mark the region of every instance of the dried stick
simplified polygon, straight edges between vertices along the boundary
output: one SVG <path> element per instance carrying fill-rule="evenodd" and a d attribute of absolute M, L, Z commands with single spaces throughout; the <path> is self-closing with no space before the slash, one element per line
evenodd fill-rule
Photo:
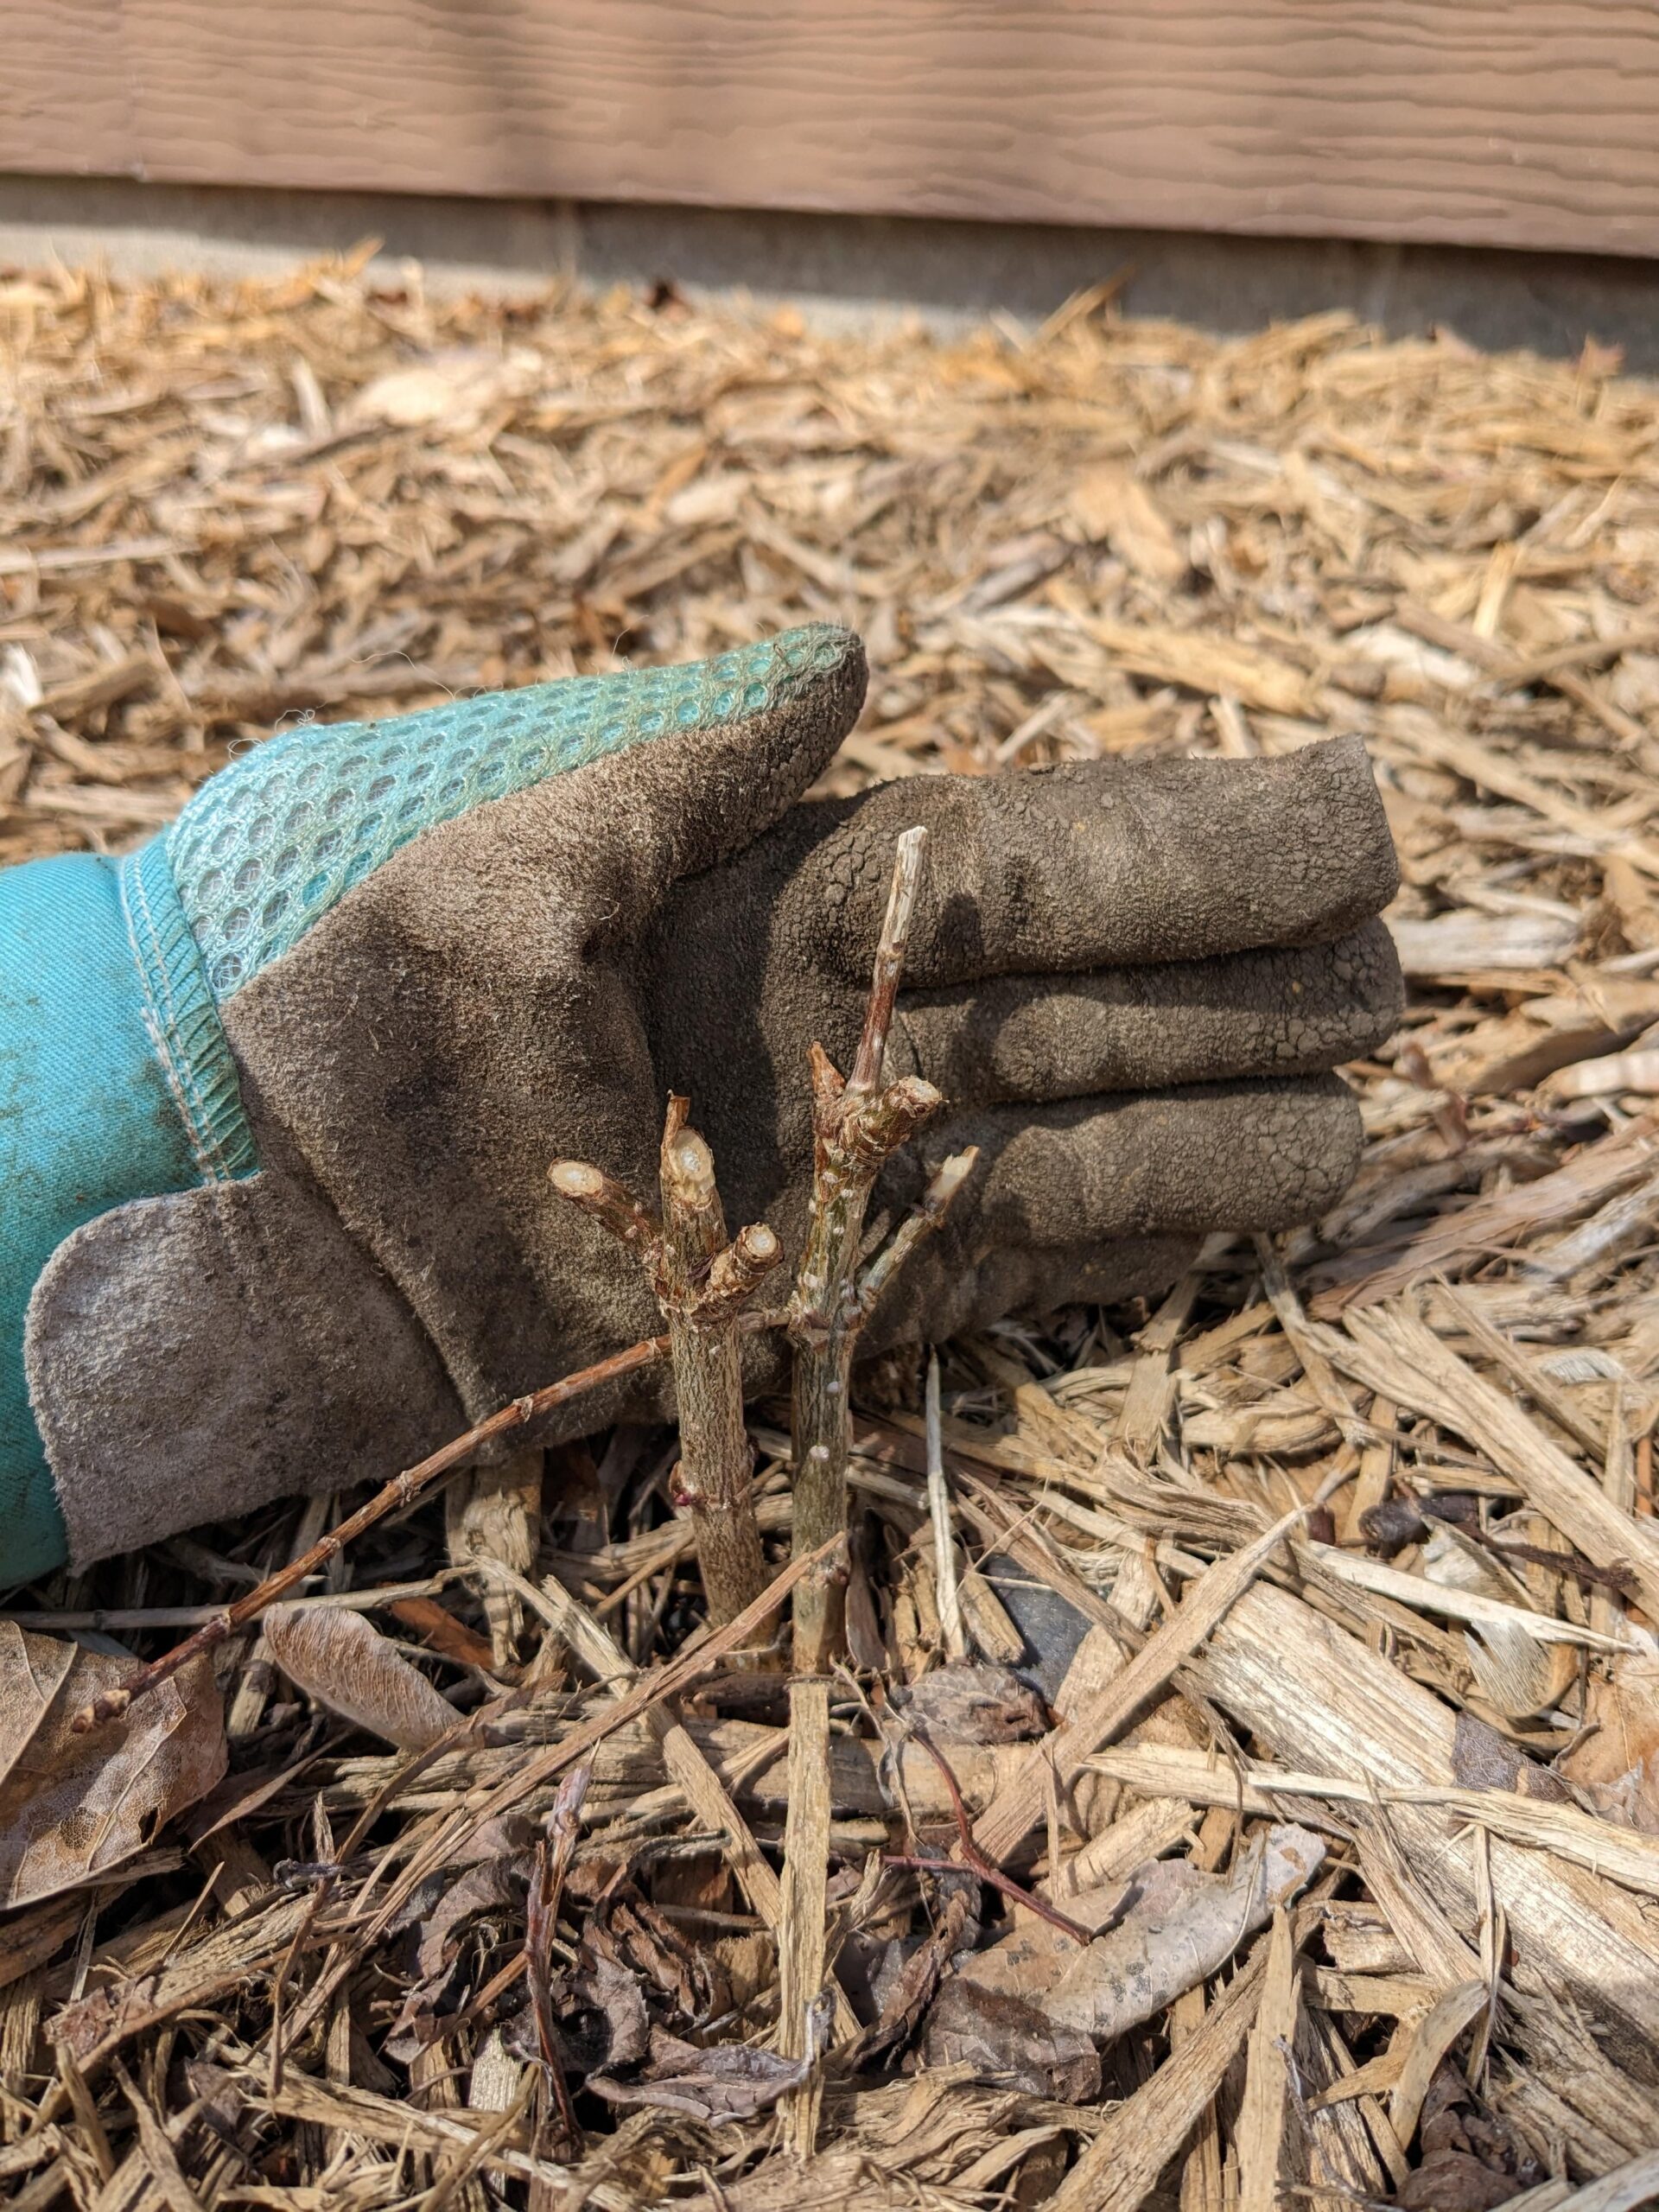
<path fill-rule="evenodd" d="M 940 1372 L 937 1351 L 930 1351 L 925 1388 L 925 1437 L 928 1506 L 934 1541 L 937 1601 L 945 1659 L 950 1662 L 963 1660 L 966 1648 L 962 1623 L 949 1491 L 944 1470 L 940 1412 Z"/>
<path fill-rule="evenodd" d="M 861 1035 L 846 1083 L 816 1043 L 810 1054 L 814 1132 L 814 1177 L 806 1240 L 789 1317 L 795 1351 L 792 1398 L 793 1545 L 799 1560 L 846 1531 L 850 1435 L 850 1374 L 857 1336 L 872 1302 L 921 1230 L 898 1240 L 905 1249 L 886 1265 L 876 1261 L 861 1283 L 859 1266 L 868 1198 L 881 1166 L 944 1103 L 933 1086 L 912 1077 L 883 1088 L 886 1047 L 922 873 L 927 833 L 918 826 L 900 836 Z M 782 1923 L 779 1932 L 779 2044 L 784 2056 L 804 2058 L 811 2050 L 813 2014 L 826 1978 L 825 1913 L 830 1834 L 830 1670 L 844 1645 L 844 1581 L 822 1571 L 798 1585 L 793 1599 L 793 1681 L 791 1690 L 790 1798 L 785 1823 Z M 815 2145 L 823 2092 L 816 2075 L 782 2101 L 785 2136 L 798 2156 L 809 2157 Z M 932 1217 L 937 1220 L 965 1168 L 948 1178 Z"/>
<path fill-rule="evenodd" d="M 681 1435 L 681 1456 L 671 1482 L 672 1499 L 691 1519 L 711 1624 L 720 1627 L 741 1614 L 766 1586 L 767 1577 L 751 1491 L 751 1452 L 743 1414 L 740 1338 L 742 1304 L 782 1255 L 778 1236 L 763 1223 L 745 1228 L 728 1243 L 709 1147 L 687 1122 L 688 1102 L 676 1096 L 669 1103 L 660 1154 L 660 1223 L 619 1182 L 588 1162 L 560 1161 L 549 1171 L 553 1185 L 637 1254 L 669 1326 Z"/>
<path fill-rule="evenodd" d="M 737 1317 L 739 1306 L 782 1255 L 778 1237 L 765 1224 L 750 1226 L 728 1245 L 709 1147 L 686 1122 L 686 1101 L 676 1097 L 670 1103 L 661 1154 L 662 1237 L 658 1297 L 668 1320 L 680 1427 L 680 1459 L 671 1481 L 671 1498 L 692 1518 L 711 1624 L 719 1626 L 737 1617 L 766 1585 L 767 1574 L 752 1493 L 753 1458 L 744 1414 Z"/>
<path fill-rule="evenodd" d="M 942 1223 L 954 1197 L 978 1160 L 978 1147 L 970 1147 L 947 1158 L 932 1177 L 918 1205 L 900 1226 L 888 1245 L 869 1263 L 861 1281 L 858 1297 L 864 1317 L 870 1315 L 889 1281 L 897 1274 L 919 1243 Z"/>
<path fill-rule="evenodd" d="M 912 1077 L 880 1089 L 886 1046 L 922 871 L 927 832 L 918 826 L 900 836 L 863 1028 L 852 1072 L 845 1083 L 817 1044 L 810 1053 L 815 1142 L 814 1179 L 807 1238 L 789 1317 L 795 1351 L 792 1401 L 794 1547 L 797 1556 L 817 1548 L 846 1526 L 850 1371 L 857 1336 L 867 1312 L 857 1274 L 866 1208 L 876 1175 L 886 1159 L 935 1114 L 944 1101 L 934 1086 Z M 795 1669 L 801 1674 L 824 1674 L 841 1652 L 844 1625 L 843 1586 L 827 1581 L 797 1590 L 793 1610 Z"/>
<path fill-rule="evenodd" d="M 579 2152 L 583 2139 L 566 2080 L 559 2037 L 554 2018 L 550 1959 L 563 1886 L 581 1832 L 580 1814 L 593 1770 L 584 1765 L 568 1774 L 561 1784 L 538 1847 L 526 1902 L 526 1930 L 523 1955 L 529 1984 L 543 2077 L 556 2122 L 554 2148 Z"/>
<path fill-rule="evenodd" d="M 636 1371 L 668 1355 L 669 1338 L 659 1337 L 641 1341 L 553 1384 L 514 1401 L 411 1467 L 398 1473 L 351 1516 L 276 1573 L 215 1615 L 176 1647 L 135 1671 L 124 1683 L 101 1694 L 74 1714 L 72 1731 L 81 1733 L 124 1715 L 133 1702 L 247 1624 L 301 1581 L 321 1570 L 353 1539 L 391 1511 L 410 1505 L 435 1478 L 476 1455 L 480 1447 L 586 1393 Z"/>
<path fill-rule="evenodd" d="M 787 1789 L 779 1942 L 779 2011 L 778 2031 L 781 2055 L 803 2059 L 814 2050 L 814 2016 L 829 1974 L 825 1923 L 831 1804 L 830 1679 L 823 1674 L 799 1676 L 791 1683 Z M 785 2140 L 799 2158 L 810 2158 L 815 2148 L 822 2101 L 822 2081 L 814 2075 L 780 2101 Z M 795 1592 L 797 1606 L 809 1586 L 804 1578 Z"/>
<path fill-rule="evenodd" d="M 922 1729 L 912 1729 L 912 1738 L 931 1758 L 944 1783 L 957 1829 L 959 1859 L 883 1854 L 882 1863 L 887 1866 L 943 1873 L 959 1872 L 964 1866 L 981 1880 L 1052 1925 L 1081 1947 L 1087 1948 L 1099 1931 L 1084 1929 L 1044 1898 L 1012 1879 L 984 1855 L 974 1840 L 971 1824 L 954 1770 Z"/>

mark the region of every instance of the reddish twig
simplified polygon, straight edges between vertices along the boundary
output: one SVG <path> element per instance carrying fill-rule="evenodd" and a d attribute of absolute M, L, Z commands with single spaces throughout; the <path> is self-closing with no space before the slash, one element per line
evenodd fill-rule
<path fill-rule="evenodd" d="M 953 1770 L 924 1731 L 912 1729 L 912 1738 L 931 1756 L 944 1779 L 958 1831 L 960 1859 L 935 1859 L 883 1854 L 884 1866 L 936 1872 L 969 1872 L 1085 1948 L 1094 1940 L 1092 1933 L 1007 1876 L 982 1851 L 973 1839 L 972 1826 Z"/>
<path fill-rule="evenodd" d="M 353 1539 L 391 1511 L 407 1506 L 439 1477 L 476 1456 L 480 1447 L 586 1393 L 625 1376 L 667 1356 L 666 1336 L 644 1340 L 540 1390 L 514 1401 L 410 1468 L 397 1474 L 356 1512 L 299 1557 L 224 1610 L 161 1657 L 137 1669 L 124 1683 L 101 1694 L 74 1714 L 71 1726 L 78 1734 L 124 1716 L 133 1702 L 239 1630 L 306 1578 L 319 1572 Z"/>

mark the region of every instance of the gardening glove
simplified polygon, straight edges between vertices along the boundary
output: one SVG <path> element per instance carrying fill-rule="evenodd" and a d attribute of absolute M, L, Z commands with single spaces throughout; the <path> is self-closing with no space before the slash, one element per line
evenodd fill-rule
<path fill-rule="evenodd" d="M 896 1279 L 874 1319 L 874 1341 L 981 1323 L 1014 1306 L 1161 1289 L 1209 1230 L 1278 1229 L 1328 1207 L 1354 1172 L 1358 1116 L 1331 1067 L 1378 1044 L 1398 1014 L 1399 976 L 1376 914 L 1395 887 L 1394 855 L 1362 748 L 1347 740 L 1274 762 L 1096 764 L 992 779 L 918 779 L 844 800 L 801 803 L 860 710 L 865 667 L 853 636 L 816 627 L 697 666 L 548 685 L 372 726 L 296 730 L 254 750 L 205 786 L 168 833 L 120 865 L 118 901 L 172 1121 L 186 1131 L 194 1171 L 104 1207 L 42 1258 L 27 1317 L 29 1396 L 75 1564 L 292 1492 L 383 1479 L 503 1402 L 654 1332 L 658 1318 L 635 1260 L 552 1189 L 552 1160 L 586 1158 L 650 1196 L 666 1094 L 681 1090 L 715 1152 L 731 1220 L 767 1219 L 798 1252 L 811 1165 L 804 1052 L 815 1038 L 845 1066 L 857 1032 L 897 832 L 920 820 L 933 835 L 889 1067 L 936 1080 L 954 1101 L 914 1158 L 896 1160 L 876 1191 L 876 1216 L 896 1220 L 933 1160 L 973 1141 L 982 1158 L 943 1235 Z M 575 1402 L 531 1441 L 669 1410 L 672 1385 L 661 1370 Z M 776 1377 L 778 1351 L 758 1339 L 752 1383 Z"/>

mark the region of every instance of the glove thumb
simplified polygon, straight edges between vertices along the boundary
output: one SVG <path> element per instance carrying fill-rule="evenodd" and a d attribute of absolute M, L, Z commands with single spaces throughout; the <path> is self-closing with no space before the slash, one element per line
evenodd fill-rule
<path fill-rule="evenodd" d="M 698 664 L 563 681 L 463 701 L 382 723 L 296 729 L 258 747 L 211 780 L 145 857 L 152 893 L 175 891 L 214 1000 L 224 1001 L 300 942 L 321 918 L 404 846 L 486 803 L 537 790 L 608 755 L 631 755 L 630 794 L 658 823 L 671 823 L 672 874 L 692 872 L 743 846 L 798 798 L 827 762 L 861 707 L 866 673 L 861 644 L 850 632 L 821 624 Z"/>
<path fill-rule="evenodd" d="M 751 671 L 743 686 L 727 685 L 698 718 L 683 714 L 675 728 L 615 761 L 592 798 L 604 813 L 604 836 L 637 879 L 661 883 L 701 874 L 734 855 L 779 820 L 821 773 L 856 720 L 866 692 L 867 665 L 861 639 L 846 629 L 822 624 L 793 631 L 741 656 Z"/>

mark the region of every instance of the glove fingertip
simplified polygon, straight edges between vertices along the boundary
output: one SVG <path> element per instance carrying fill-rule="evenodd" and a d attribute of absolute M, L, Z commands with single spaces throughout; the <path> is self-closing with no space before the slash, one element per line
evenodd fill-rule
<path fill-rule="evenodd" d="M 1400 881 L 1398 857 L 1369 751 L 1360 734 L 1348 731 L 1305 747 L 1287 759 L 1299 805 L 1307 822 L 1309 841 L 1323 852 L 1325 875 L 1332 887 L 1332 901 L 1326 927 L 1351 928 L 1382 911 L 1398 893 Z"/>

